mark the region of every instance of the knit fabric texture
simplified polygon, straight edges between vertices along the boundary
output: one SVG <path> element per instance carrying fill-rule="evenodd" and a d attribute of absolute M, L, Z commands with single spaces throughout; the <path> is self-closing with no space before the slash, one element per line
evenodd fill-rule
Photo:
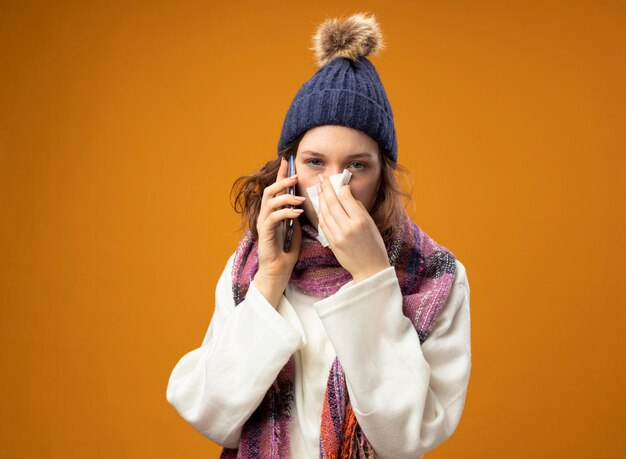
<path fill-rule="evenodd" d="M 332 60 L 320 69 L 307 81 L 303 84 L 292 101 L 285 117 L 278 145 L 279 153 L 302 133 L 314 127 L 327 124 L 348 126 L 362 131 L 378 142 L 380 147 L 393 161 L 397 163 L 397 140 L 392 110 L 382 83 L 374 66 L 367 57 L 362 56 L 356 61 L 340 57 Z"/>
<path fill-rule="evenodd" d="M 443 246 L 434 241 L 411 220 L 405 211 L 393 229 L 393 233 L 386 246 L 390 264 L 394 266 L 403 298 L 403 314 L 410 319 L 422 344 L 428 338 L 448 298 L 456 272 L 455 256 Z M 289 457 L 289 437 L 290 407 L 294 397 L 293 384 L 295 365 L 293 355 L 281 371 L 259 406 L 243 427 L 239 447 L 235 449 L 223 448 L 221 458 L 256 458 L 281 459 Z M 360 427 L 350 404 L 344 372 L 337 357 L 329 374 L 320 427 L 320 458 L 374 458 L 374 451 Z M 335 293 L 347 282 L 351 280 L 351 275 L 341 266 L 330 248 L 324 248 L 317 239 L 317 229 L 307 222 L 301 225 L 302 233 L 301 250 L 290 279 L 291 283 L 308 295 L 325 298 Z M 236 249 L 233 268 L 233 296 L 235 305 L 239 305 L 245 298 L 249 285 L 258 269 L 258 248 L 248 229 Z"/>

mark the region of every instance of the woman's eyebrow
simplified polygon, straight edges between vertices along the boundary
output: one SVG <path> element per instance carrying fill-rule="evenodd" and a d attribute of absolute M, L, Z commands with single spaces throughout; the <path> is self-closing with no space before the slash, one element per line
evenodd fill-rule
<path fill-rule="evenodd" d="M 363 158 L 371 159 L 375 156 L 371 153 L 367 152 L 357 152 L 359 153 L 354 153 L 347 155 L 348 160 L 349 159 L 358 158 L 364 157 Z M 313 157 L 320 157 L 324 158 L 325 156 L 324 154 L 314 151 L 309 150 L 305 150 L 299 153 L 300 154 L 307 154 Z"/>

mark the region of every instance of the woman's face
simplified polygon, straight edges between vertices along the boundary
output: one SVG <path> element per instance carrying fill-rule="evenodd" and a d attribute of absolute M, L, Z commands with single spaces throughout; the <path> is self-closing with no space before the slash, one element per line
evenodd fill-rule
<path fill-rule="evenodd" d="M 333 125 L 316 126 L 305 133 L 299 144 L 295 160 L 296 171 L 298 175 L 298 182 L 296 193 L 307 198 L 302 205 L 305 215 L 314 226 L 318 227 L 318 217 L 305 189 L 320 182 L 318 175 L 326 177 L 343 172 L 347 168 L 352 174 L 349 184 L 352 193 L 356 200 L 362 201 L 369 213 L 374 202 L 375 196 L 381 173 L 381 166 L 379 148 L 377 142 L 362 131 L 345 126 Z"/>

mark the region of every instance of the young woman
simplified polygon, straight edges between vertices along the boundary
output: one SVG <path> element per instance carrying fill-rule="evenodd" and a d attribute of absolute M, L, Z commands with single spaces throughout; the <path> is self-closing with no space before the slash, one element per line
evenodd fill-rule
<path fill-rule="evenodd" d="M 450 437 L 458 425 L 465 400 L 471 365 L 469 287 L 464 265 L 411 221 L 401 202 L 402 193 L 396 181 L 397 143 L 391 108 L 377 72 L 366 56 L 383 47 L 376 18 L 357 13 L 346 20 L 324 21 L 314 38 L 320 69 L 300 88 L 286 115 L 278 146 L 278 159 L 268 162 L 258 173 L 238 179 L 233 188 L 247 230 L 220 277 L 216 290 L 215 311 L 201 346 L 183 356 L 173 369 L 167 389 L 167 399 L 198 432 L 224 446 L 222 458 L 418 458 Z M 285 226 L 293 218 L 295 226 L 289 250 L 284 252 Z M 348 170 L 349 183 L 335 187 L 328 178 Z M 294 155 L 296 175 L 288 176 L 288 156 Z M 324 234 L 329 246 L 321 244 L 319 234 Z M 318 207 L 311 203 L 317 194 Z"/>

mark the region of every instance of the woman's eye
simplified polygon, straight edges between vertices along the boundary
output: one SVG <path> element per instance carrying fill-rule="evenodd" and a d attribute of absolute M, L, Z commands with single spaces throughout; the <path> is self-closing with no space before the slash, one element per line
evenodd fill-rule
<path fill-rule="evenodd" d="M 365 168 L 365 164 L 360 162 L 354 162 L 350 164 L 357 169 L 361 169 Z"/>
<path fill-rule="evenodd" d="M 323 165 L 322 161 L 318 159 L 308 159 L 307 161 L 306 159 L 306 164 L 315 167 Z M 358 161 L 356 161 L 349 164 L 349 167 L 351 167 L 355 169 L 363 169 L 367 166 L 363 163 Z"/>

